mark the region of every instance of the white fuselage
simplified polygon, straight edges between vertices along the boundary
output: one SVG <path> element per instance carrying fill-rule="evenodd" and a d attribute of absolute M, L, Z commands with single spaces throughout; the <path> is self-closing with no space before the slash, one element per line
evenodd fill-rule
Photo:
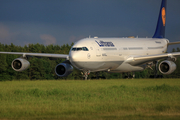
<path fill-rule="evenodd" d="M 145 69 L 145 65 L 137 66 L 131 66 L 130 64 L 126 63 L 126 60 L 130 57 L 135 56 L 139 56 L 152 55 L 165 53 L 167 50 L 167 45 L 169 41 L 166 39 L 145 38 L 144 38 L 86 38 L 81 40 L 74 44 L 69 53 L 69 57 L 71 64 L 80 70 L 87 71 L 95 72 L 96 71 L 101 71 L 122 72 L 127 72 L 144 70 Z"/>

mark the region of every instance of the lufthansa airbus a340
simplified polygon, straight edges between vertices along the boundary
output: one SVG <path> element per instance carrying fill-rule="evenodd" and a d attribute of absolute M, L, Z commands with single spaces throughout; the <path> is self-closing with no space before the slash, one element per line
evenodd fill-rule
<path fill-rule="evenodd" d="M 74 44 L 69 53 L 69 55 L 61 54 L 36 53 L 9 52 L 0 52 L 2 54 L 14 54 L 21 55 L 21 57 L 16 59 L 12 61 L 12 68 L 16 71 L 23 71 L 27 69 L 30 65 L 29 61 L 27 59 L 28 56 L 48 57 L 57 58 L 62 58 L 67 59 L 62 63 L 58 64 L 55 68 L 55 73 L 60 77 L 64 77 L 69 75 L 73 70 L 73 66 L 80 70 L 84 73 L 86 80 L 89 73 L 92 72 L 102 71 L 113 72 L 119 72 L 117 73 L 127 72 L 142 71 L 151 65 L 155 64 L 155 69 L 160 71 L 163 74 L 171 74 L 176 68 L 176 64 L 173 62 L 180 56 L 180 52 L 170 53 L 166 53 L 168 46 L 174 44 L 180 44 L 180 42 L 169 42 L 169 40 L 165 38 L 166 13 L 166 6 L 167 0 L 162 0 L 158 21 L 155 33 L 152 38 L 100 38 L 96 37 L 92 38 L 87 38 L 80 40 Z M 163 60 L 159 65 L 157 64 L 159 60 Z"/>

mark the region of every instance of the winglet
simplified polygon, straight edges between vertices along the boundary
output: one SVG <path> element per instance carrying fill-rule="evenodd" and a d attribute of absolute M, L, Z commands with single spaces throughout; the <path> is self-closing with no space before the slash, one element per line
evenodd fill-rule
<path fill-rule="evenodd" d="M 165 32 L 166 18 L 166 6 L 167 0 L 162 0 L 160 11 L 157 25 L 155 33 L 153 37 L 154 38 L 165 38 Z"/>

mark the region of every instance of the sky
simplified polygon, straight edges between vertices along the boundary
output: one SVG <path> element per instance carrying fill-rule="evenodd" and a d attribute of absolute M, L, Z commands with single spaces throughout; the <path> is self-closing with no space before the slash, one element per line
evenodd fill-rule
<path fill-rule="evenodd" d="M 35 44 L 37 43 L 45 45 L 53 44 L 56 45 L 70 44 L 79 40 L 90 36 L 92 37 L 96 36 L 101 37 L 126 37 L 130 36 L 141 37 L 152 37 L 155 31 L 161 3 L 161 0 L 0 0 L 0 43 L 5 44 L 13 44 L 22 46 L 30 44 Z M 180 41 L 180 0 L 167 0 L 166 38 L 170 40 L 171 42 Z M 180 45 L 175 45 L 168 47 L 168 51 L 171 51 L 173 47 L 179 47 Z"/>

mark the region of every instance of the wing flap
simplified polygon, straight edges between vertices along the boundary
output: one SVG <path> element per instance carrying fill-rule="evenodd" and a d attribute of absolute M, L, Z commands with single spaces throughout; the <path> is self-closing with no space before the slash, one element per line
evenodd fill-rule
<path fill-rule="evenodd" d="M 172 58 L 180 57 L 180 52 L 174 52 L 176 53 L 171 53 L 161 54 L 153 55 L 139 56 L 130 57 L 125 61 L 128 63 L 134 66 L 136 66 L 140 65 L 154 61 L 165 59 Z"/>

